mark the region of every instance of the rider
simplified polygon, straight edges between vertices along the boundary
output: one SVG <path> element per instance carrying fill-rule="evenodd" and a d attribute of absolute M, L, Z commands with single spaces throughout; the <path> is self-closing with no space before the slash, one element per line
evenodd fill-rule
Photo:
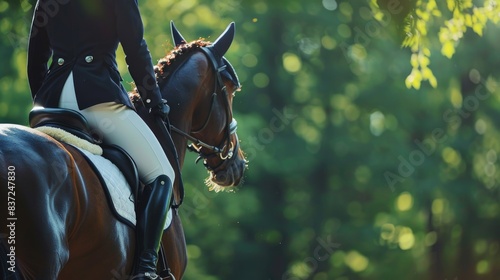
<path fill-rule="evenodd" d="M 122 45 L 129 71 L 143 100 L 152 113 L 166 120 L 170 108 L 163 101 L 156 81 L 150 53 L 143 37 L 143 26 L 138 6 L 137 0 L 111 0 L 107 1 L 89 0 L 38 0 L 35 7 L 28 47 L 28 78 L 35 106 L 72 109 L 80 112 L 88 121 L 89 125 L 103 136 L 104 143 L 117 145 L 125 149 L 137 164 L 141 181 L 146 185 L 139 200 L 142 207 L 137 216 L 137 260 L 134 267 L 134 279 L 155 279 L 159 245 L 170 203 L 175 174 L 160 144 L 150 129 L 135 111 L 126 91 L 121 84 L 121 78 L 117 69 L 116 54 L 118 43 Z M 46 66 L 52 57 L 50 68 Z"/>

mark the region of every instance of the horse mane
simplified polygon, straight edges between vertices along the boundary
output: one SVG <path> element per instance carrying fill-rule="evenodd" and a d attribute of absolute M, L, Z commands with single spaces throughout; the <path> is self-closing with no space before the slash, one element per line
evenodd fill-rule
<path fill-rule="evenodd" d="M 185 57 L 185 55 L 191 53 L 196 50 L 202 47 L 207 46 L 212 43 L 203 39 L 199 39 L 190 42 L 181 44 L 177 46 L 166 54 L 166 56 L 160 59 L 154 67 L 154 69 L 157 81 L 159 81 L 167 78 L 170 73 L 169 69 L 175 62 L 179 61 L 181 57 Z M 141 98 L 136 87 L 135 87 L 132 92 L 129 92 L 129 97 L 133 103 L 139 102 Z"/>
<path fill-rule="evenodd" d="M 155 67 L 155 71 L 157 79 L 161 78 L 165 79 L 168 75 L 167 69 L 181 57 L 186 54 L 193 52 L 193 51 L 202 47 L 208 46 L 211 42 L 202 39 L 198 39 L 190 42 L 179 45 L 168 53 L 164 58 L 160 59 Z"/>

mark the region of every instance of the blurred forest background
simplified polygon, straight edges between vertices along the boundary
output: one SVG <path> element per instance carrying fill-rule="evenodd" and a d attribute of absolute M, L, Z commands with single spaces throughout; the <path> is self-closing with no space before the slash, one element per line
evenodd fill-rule
<path fill-rule="evenodd" d="M 203 184 L 206 170 L 189 158 L 185 167 L 186 200 L 181 210 L 188 246 L 189 262 L 185 279 L 221 280 L 232 279 L 312 280 L 383 279 L 500 279 L 500 122 L 500 28 L 495 22 L 499 16 L 499 1 L 369 0 L 362 1 L 236 0 L 151 0 L 139 2 L 145 25 L 147 40 L 154 59 L 160 59 L 172 46 L 168 21 L 173 20 L 186 39 L 215 39 L 231 21 L 236 22 L 236 37 L 226 56 L 236 69 L 243 85 L 242 91 L 236 94 L 234 108 L 241 144 L 251 162 L 243 183 L 236 193 L 212 193 Z M 26 74 L 26 47 L 34 0 L 0 0 L 0 122 L 26 124 L 31 101 Z M 127 82 L 131 81 L 120 49 L 120 71 Z"/>

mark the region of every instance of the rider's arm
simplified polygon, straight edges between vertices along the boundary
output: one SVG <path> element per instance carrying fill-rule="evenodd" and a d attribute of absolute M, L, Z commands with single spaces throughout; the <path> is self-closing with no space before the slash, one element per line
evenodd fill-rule
<path fill-rule="evenodd" d="M 141 96 L 144 103 L 147 107 L 151 107 L 158 106 L 162 101 L 160 91 L 157 85 L 150 52 L 143 37 L 144 29 L 137 2 L 136 0 L 117 0 L 115 8 L 115 12 L 117 20 L 118 37 L 126 56 L 126 62 L 130 73 Z"/>
<path fill-rule="evenodd" d="M 37 3 L 33 17 L 30 34 L 28 45 L 27 68 L 28 79 L 33 98 L 41 86 L 46 74 L 48 70 L 48 61 L 52 53 L 50 46 L 49 39 L 45 28 L 46 22 L 43 21 L 44 12 L 40 9 L 39 2 Z"/>

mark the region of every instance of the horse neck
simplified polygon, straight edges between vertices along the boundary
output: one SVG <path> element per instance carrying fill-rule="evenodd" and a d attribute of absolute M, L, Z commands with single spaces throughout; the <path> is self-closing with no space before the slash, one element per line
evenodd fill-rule
<path fill-rule="evenodd" d="M 174 64 L 170 66 L 172 70 L 170 77 L 162 85 L 160 82 L 160 88 L 163 99 L 166 99 L 171 109 L 169 119 L 172 125 L 189 135 L 193 127 L 204 121 L 208 114 L 209 105 L 206 100 L 214 88 L 212 82 L 207 86 L 207 81 L 214 81 L 215 76 L 209 71 L 210 67 L 210 63 L 202 52 L 198 50 L 195 50 L 190 53 L 186 54 L 178 61 Z M 172 131 L 172 137 L 177 148 L 180 163 L 182 168 L 184 160 L 188 140 L 184 137 Z"/>

